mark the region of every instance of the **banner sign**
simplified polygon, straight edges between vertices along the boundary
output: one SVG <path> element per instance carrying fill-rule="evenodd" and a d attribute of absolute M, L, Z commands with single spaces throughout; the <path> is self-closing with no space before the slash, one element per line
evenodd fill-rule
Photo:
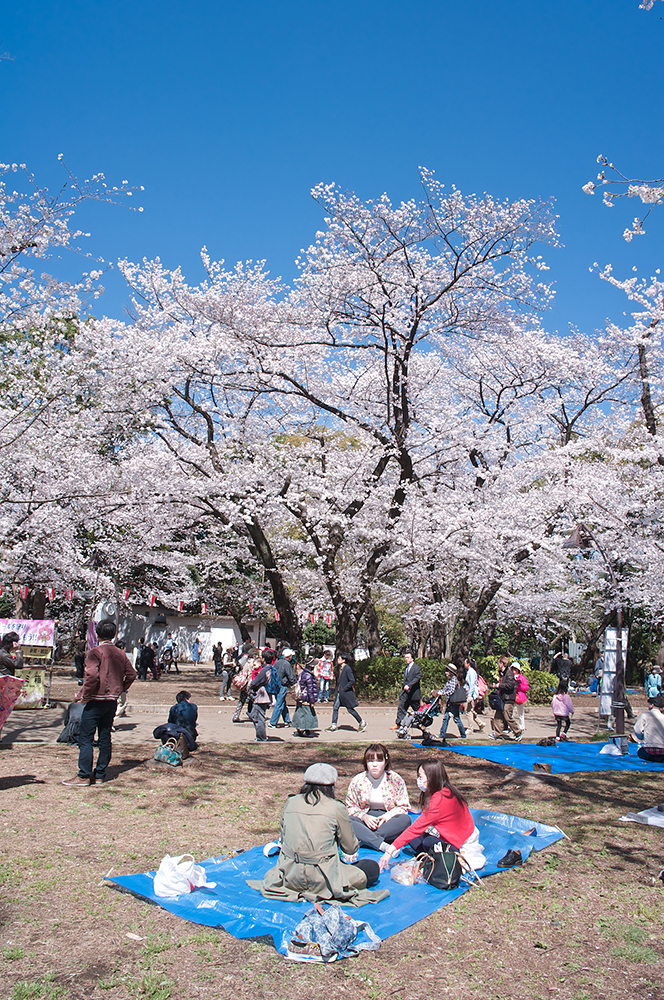
<path fill-rule="evenodd" d="M 19 636 L 20 645 L 47 646 L 53 646 L 55 634 L 55 620 L 34 620 L 10 619 L 2 618 L 0 622 L 0 635 L 4 636 L 8 632 L 16 632 Z"/>

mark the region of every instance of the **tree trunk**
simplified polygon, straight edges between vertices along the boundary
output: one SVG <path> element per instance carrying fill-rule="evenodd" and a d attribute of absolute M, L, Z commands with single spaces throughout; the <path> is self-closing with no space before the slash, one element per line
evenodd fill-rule
<path fill-rule="evenodd" d="M 440 660 L 444 658 L 446 650 L 447 632 L 446 622 L 436 619 L 433 624 L 430 637 L 430 654 L 433 659 Z"/>
<path fill-rule="evenodd" d="M 461 667 L 469 653 L 474 641 L 480 619 L 482 615 L 500 589 L 502 582 L 494 580 L 481 591 L 477 601 L 471 601 L 468 593 L 466 592 L 465 600 L 466 610 L 459 625 L 452 650 L 451 658 L 457 667 Z"/>
<path fill-rule="evenodd" d="M 351 663 L 354 664 L 355 660 L 354 654 L 357 643 L 357 633 L 361 616 L 356 609 L 352 609 L 346 605 L 337 610 L 335 638 L 336 649 L 337 653 L 341 652 L 348 655 Z"/>
<path fill-rule="evenodd" d="M 371 657 L 381 656 L 383 651 L 379 628 L 379 623 L 373 599 L 371 599 L 367 605 L 364 615 L 364 621 L 367 629 L 368 637 L 368 649 Z"/>
<path fill-rule="evenodd" d="M 31 618 L 37 620 L 44 620 L 46 612 L 46 595 L 44 591 L 36 590 L 33 597 L 31 612 Z"/>
<path fill-rule="evenodd" d="M 254 551 L 264 568 L 266 575 L 271 587 L 276 609 L 279 613 L 284 638 L 290 647 L 299 653 L 302 643 L 302 630 L 289 591 L 277 566 L 268 540 L 257 518 L 253 517 L 245 526 L 253 543 Z M 358 628 L 356 622 L 355 635 Z"/>

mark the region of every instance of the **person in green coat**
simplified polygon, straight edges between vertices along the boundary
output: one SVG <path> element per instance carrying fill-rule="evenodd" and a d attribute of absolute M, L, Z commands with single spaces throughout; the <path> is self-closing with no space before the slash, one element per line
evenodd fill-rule
<path fill-rule="evenodd" d="M 315 763 L 306 770 L 300 793 L 289 797 L 282 814 L 280 849 L 277 865 L 267 872 L 263 880 L 246 880 L 249 886 L 260 891 L 265 898 L 286 901 L 303 901 L 337 900 L 347 905 L 359 906 L 389 897 L 389 889 L 372 890 L 379 877 L 378 863 L 369 859 L 356 860 L 359 845 L 344 805 L 335 799 L 336 768 L 324 763 Z"/>

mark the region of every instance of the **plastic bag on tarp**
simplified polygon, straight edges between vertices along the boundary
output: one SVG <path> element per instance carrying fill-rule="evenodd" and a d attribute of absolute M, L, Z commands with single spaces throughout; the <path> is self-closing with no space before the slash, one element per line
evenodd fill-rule
<path fill-rule="evenodd" d="M 163 858 L 154 879 L 154 891 L 157 896 L 169 898 L 173 898 L 203 886 L 211 888 L 215 887 L 217 883 L 207 881 L 207 877 L 203 867 L 195 864 L 194 857 L 188 853 L 181 856 L 173 857 L 167 855 Z"/>
<path fill-rule="evenodd" d="M 366 921 L 358 921 L 345 914 L 337 902 L 324 909 L 321 904 L 316 904 L 306 912 L 304 917 L 296 928 L 287 953 L 288 957 L 300 960 L 311 960 L 328 961 L 355 955 L 364 950 L 378 950 L 382 941 Z M 358 943 L 356 939 L 361 930 L 365 932 L 370 941 Z"/>

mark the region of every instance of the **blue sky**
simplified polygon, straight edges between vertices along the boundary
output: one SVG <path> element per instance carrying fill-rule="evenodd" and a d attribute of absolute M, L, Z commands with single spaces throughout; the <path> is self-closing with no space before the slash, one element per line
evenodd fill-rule
<path fill-rule="evenodd" d="M 201 279 L 200 246 L 231 265 L 238 259 L 266 259 L 272 274 L 292 278 L 296 254 L 312 240 L 322 215 L 308 194 L 315 182 L 332 181 L 369 199 L 386 191 L 395 202 L 418 194 L 418 165 L 434 169 L 439 179 L 468 193 L 486 191 L 498 197 L 555 197 L 563 249 L 545 252 L 558 292 L 544 325 L 563 332 L 571 322 L 588 331 L 601 327 L 607 315 L 618 320 L 628 301 L 587 270 L 594 261 L 613 263 L 617 274 L 649 273 L 661 263 L 664 207 L 650 217 L 646 235 L 626 245 L 621 234 L 640 206 L 626 199 L 610 211 L 580 189 L 596 173 L 596 156 L 603 152 L 630 175 L 664 176 L 663 96 L 664 2 L 644 13 L 636 0 L 560 0 L 547 4 L 523 0 L 421 0 L 417 4 L 392 0 L 271 0 L 192 0 L 187 4 L 166 0 L 39 0 L 4 7 L 0 20 L 0 50 L 12 58 L 0 62 L 3 103 L 0 160 L 26 162 L 41 181 L 55 188 L 63 178 L 56 156 L 63 152 L 72 171 L 82 178 L 102 169 L 109 180 L 145 186 L 142 215 L 99 204 L 86 207 L 79 221 L 94 233 L 88 247 L 108 259 L 160 256 L 167 266 L 181 265 L 192 282 Z M 121 317 L 127 296 L 119 279 L 111 277 L 98 311 Z"/>

